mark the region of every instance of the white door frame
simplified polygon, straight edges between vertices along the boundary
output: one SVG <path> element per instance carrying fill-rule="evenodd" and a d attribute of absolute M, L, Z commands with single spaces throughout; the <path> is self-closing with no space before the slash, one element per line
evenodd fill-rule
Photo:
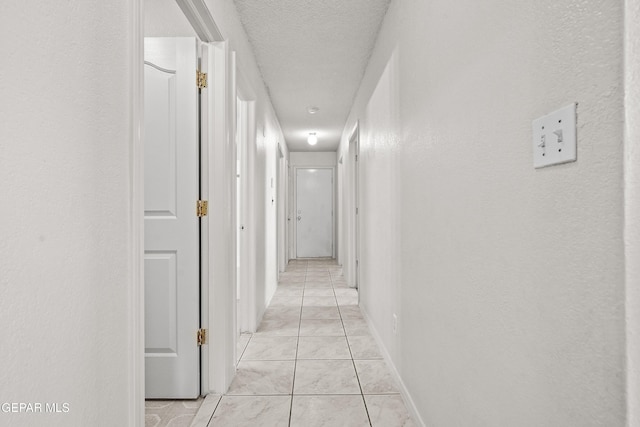
<path fill-rule="evenodd" d="M 130 11 L 129 31 L 131 36 L 130 65 L 131 74 L 130 135 L 130 177 L 129 181 L 130 209 L 130 229 L 129 240 L 131 284 L 128 294 L 128 324 L 130 353 L 127 366 L 127 375 L 129 395 L 128 424 L 132 427 L 144 425 L 145 405 L 144 374 L 144 172 L 143 130 L 144 126 L 144 68 L 144 0 L 128 0 Z M 225 392 L 235 373 L 235 332 L 233 326 L 235 314 L 235 283 L 217 283 L 213 280 L 207 300 L 210 310 L 206 318 L 214 329 L 210 329 L 209 346 L 215 350 L 202 359 L 202 373 L 208 367 L 209 375 L 203 375 L 203 394 L 210 392 Z M 233 82 L 232 62 L 226 53 L 227 47 L 203 0 L 176 0 L 203 42 L 214 42 L 214 78 L 210 79 L 210 85 L 227 96 L 212 105 L 222 116 L 216 115 L 216 121 L 221 127 L 210 126 L 215 140 L 209 140 L 212 155 L 220 142 L 227 151 L 234 130 L 229 128 L 229 117 L 236 113 L 229 114 L 233 107 L 229 94 L 229 83 Z M 208 240 L 214 256 L 221 243 L 212 237 L 219 230 L 210 225 Z M 210 175 L 209 200 L 217 200 L 210 197 L 220 183 L 210 183 L 216 174 L 216 168 Z M 217 76 L 231 77 L 228 82 L 223 78 L 215 78 Z M 217 161 L 225 163 L 228 159 L 224 158 Z"/>
<path fill-rule="evenodd" d="M 285 271 L 286 265 L 286 242 L 287 234 L 286 219 L 287 215 L 286 206 L 287 193 L 286 190 L 287 186 L 286 171 L 286 159 L 285 154 L 280 144 L 278 143 L 276 153 L 276 201 L 277 205 L 276 209 L 277 235 L 277 277 L 280 278 L 280 273 Z"/>
<path fill-rule="evenodd" d="M 360 174 L 359 170 L 360 154 L 360 146 L 359 123 L 357 123 L 349 138 L 348 151 L 348 177 L 349 187 L 347 192 L 348 196 L 348 212 L 347 216 L 349 225 L 349 234 L 348 241 L 349 246 L 347 264 L 348 262 L 347 276 L 349 287 L 360 287 L 360 266 L 361 262 L 360 257 L 360 209 L 359 186 Z"/>
<path fill-rule="evenodd" d="M 207 295 L 203 297 L 203 327 L 209 330 L 209 343 L 203 346 L 202 366 L 208 368 L 208 375 L 202 375 L 202 393 L 225 393 L 235 374 L 236 306 L 235 247 L 236 243 L 235 222 L 235 154 L 234 150 L 235 138 L 235 119 L 234 58 L 228 47 L 228 41 L 209 43 L 209 87 L 206 93 L 209 111 L 208 120 L 204 120 L 202 134 L 206 136 L 208 147 L 207 153 L 209 173 L 206 193 L 203 187 L 203 196 L 209 201 L 208 232 L 204 239 L 208 242 L 209 255 L 208 284 L 203 290 L 208 290 Z"/>
<path fill-rule="evenodd" d="M 128 403 L 128 423 L 130 427 L 143 426 L 145 417 L 145 404 L 144 311 L 144 150 L 143 142 L 144 138 L 144 13 L 143 0 L 129 0 L 130 16 L 131 53 L 130 62 L 131 71 L 130 140 L 130 173 L 129 180 L 130 210 L 129 257 L 131 261 L 130 276 L 130 285 L 127 302 L 129 315 L 127 320 L 128 338 L 130 351 L 127 366 L 127 376 L 129 396 Z"/>
<path fill-rule="evenodd" d="M 297 205 L 297 171 L 300 169 L 331 169 L 332 173 L 332 252 L 332 258 L 335 258 L 336 254 L 336 241 L 335 237 L 336 223 L 336 205 L 335 201 L 336 189 L 336 166 L 334 165 L 321 166 L 313 165 L 297 165 L 293 167 L 293 179 L 292 200 L 291 213 L 292 211 L 291 222 L 293 223 L 292 230 L 292 253 L 298 259 L 297 250 L 297 211 L 296 213 Z"/>
<path fill-rule="evenodd" d="M 296 200 L 294 194 L 295 189 L 293 168 L 288 162 L 287 167 L 288 195 L 287 226 L 288 232 L 288 256 L 287 263 L 296 257 L 296 246 L 295 241 L 296 237 L 295 230 L 296 215 L 295 212 Z"/>
<path fill-rule="evenodd" d="M 336 197 L 336 228 L 335 232 L 336 248 L 336 260 L 339 266 L 344 264 L 345 242 L 345 236 L 344 229 L 345 231 L 344 216 L 344 200 L 345 188 L 344 165 L 343 156 L 340 155 L 337 162 L 336 168 L 336 188 L 337 192 Z"/>
<path fill-rule="evenodd" d="M 288 158 L 284 159 L 283 171 L 284 189 L 283 193 L 285 198 L 284 205 L 284 209 L 282 221 L 283 221 L 283 226 L 285 230 L 284 235 L 284 241 L 283 243 L 285 251 L 284 266 L 282 271 L 285 271 L 287 266 L 290 259 L 290 252 L 289 237 L 290 233 L 289 226 L 289 219 L 290 203 L 291 199 L 289 195 L 290 189 L 290 184 L 289 173 L 290 167 Z"/>

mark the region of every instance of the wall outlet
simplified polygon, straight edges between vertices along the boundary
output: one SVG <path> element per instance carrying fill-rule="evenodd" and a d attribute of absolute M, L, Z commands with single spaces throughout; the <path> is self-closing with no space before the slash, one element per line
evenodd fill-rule
<path fill-rule="evenodd" d="M 396 334 L 397 334 L 398 318 L 396 314 L 394 312 L 393 317 L 393 333 Z"/>

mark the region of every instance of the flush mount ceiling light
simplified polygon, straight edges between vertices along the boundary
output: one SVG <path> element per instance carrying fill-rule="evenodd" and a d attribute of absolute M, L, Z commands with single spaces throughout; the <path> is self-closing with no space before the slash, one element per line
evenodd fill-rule
<path fill-rule="evenodd" d="M 307 107 L 307 112 L 312 115 L 317 113 L 319 110 L 319 108 L 315 106 L 311 106 Z"/>
<path fill-rule="evenodd" d="M 307 140 L 310 145 L 315 145 L 318 141 L 318 139 L 315 132 L 311 132 L 313 133 L 309 133 Z"/>

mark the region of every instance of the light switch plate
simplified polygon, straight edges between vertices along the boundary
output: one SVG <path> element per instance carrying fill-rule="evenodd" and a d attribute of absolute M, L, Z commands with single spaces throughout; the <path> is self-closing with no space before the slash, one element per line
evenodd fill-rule
<path fill-rule="evenodd" d="M 532 125 L 533 131 L 533 150 L 534 168 L 540 168 L 552 165 L 576 161 L 577 157 L 576 132 L 576 102 L 564 107 L 549 114 L 534 120 Z"/>

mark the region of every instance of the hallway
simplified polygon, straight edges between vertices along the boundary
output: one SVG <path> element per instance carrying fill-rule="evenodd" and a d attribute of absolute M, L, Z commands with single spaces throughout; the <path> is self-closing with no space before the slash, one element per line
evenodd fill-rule
<path fill-rule="evenodd" d="M 21 427 L 145 426 L 145 418 L 158 427 L 202 421 L 200 426 L 346 424 L 493 427 L 640 427 L 640 1 L 543 0 L 538 2 L 382 0 L 327 1 L 195 0 L 89 0 L 81 2 L 3 2 L 0 158 L 0 366 L 0 424 Z M 332 252 L 325 261 L 292 262 L 280 279 L 290 258 L 318 256 L 299 252 L 297 224 L 309 212 L 297 207 L 297 170 L 333 168 Z M 189 382 L 191 392 L 154 394 L 154 362 L 172 362 L 189 351 L 189 376 L 162 368 L 171 386 Z M 171 229 L 172 236 L 189 238 L 193 244 L 155 244 L 149 224 L 180 223 L 189 222 L 189 233 Z M 174 39 L 175 54 L 155 54 L 176 65 L 144 64 L 150 38 Z M 144 404 L 149 397 L 175 396 L 193 400 L 171 403 Z M 184 410 L 180 420 L 164 422 L 154 417 Z M 178 38 L 189 44 L 189 58 L 177 52 Z M 239 330 L 256 331 L 235 348 Z M 237 300 L 241 303 L 241 328 L 236 327 Z M 161 126 L 145 122 L 156 112 Z M 359 284 L 358 301 L 348 286 Z M 563 163 L 541 167 L 542 159 Z"/>
<path fill-rule="evenodd" d="M 339 266 L 332 260 L 293 260 L 281 277 L 277 291 L 255 335 L 243 335 L 238 347 L 238 372 L 226 396 L 208 396 L 192 425 L 225 426 L 373 426 L 389 427 L 413 425 L 391 376 L 357 304 L 357 292 L 347 287 Z"/>

